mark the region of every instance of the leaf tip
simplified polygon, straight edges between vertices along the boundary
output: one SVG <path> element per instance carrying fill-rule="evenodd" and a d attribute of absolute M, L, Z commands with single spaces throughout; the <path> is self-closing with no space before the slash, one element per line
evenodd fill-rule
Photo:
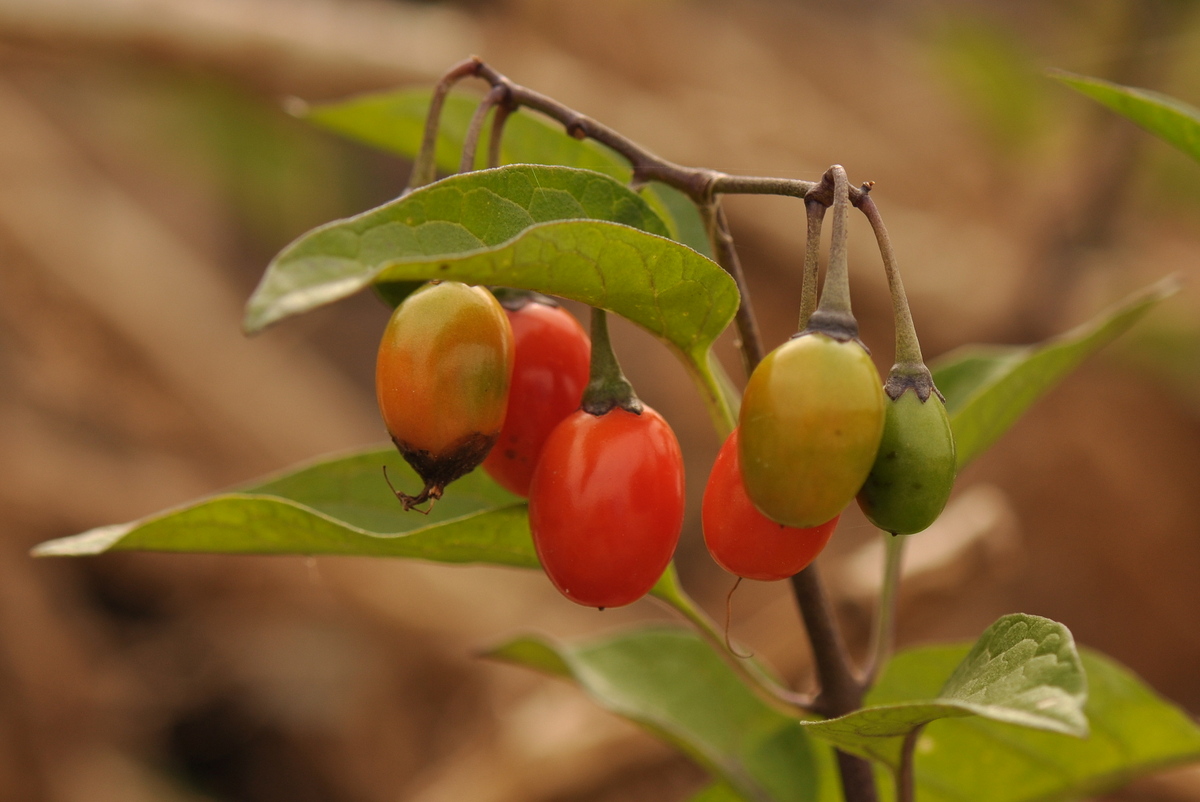
<path fill-rule="evenodd" d="M 30 556 L 37 557 L 89 556 L 105 552 L 133 529 L 133 524 L 115 524 L 92 529 L 80 534 L 48 541 L 38 544 L 30 550 Z"/>

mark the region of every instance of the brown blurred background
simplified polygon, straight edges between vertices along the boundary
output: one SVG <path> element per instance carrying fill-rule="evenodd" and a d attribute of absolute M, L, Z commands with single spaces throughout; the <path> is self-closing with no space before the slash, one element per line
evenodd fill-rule
<path fill-rule="evenodd" d="M 902 643 L 972 637 L 1000 614 L 1021 610 L 1065 621 L 1081 643 L 1108 651 L 1194 713 L 1200 700 L 1200 166 L 1043 77 L 1056 66 L 1200 100 L 1200 14 L 1184 0 L 741 2 L 515 0 L 453 4 L 342 0 L 0 0 L 0 799 L 18 802 L 383 802 L 585 802 L 684 799 L 706 782 L 702 771 L 632 726 L 599 711 L 570 686 L 472 657 L 473 651 L 526 628 L 571 638 L 666 614 L 647 602 L 601 614 L 569 604 L 534 572 L 354 559 L 275 559 L 127 554 L 82 560 L 31 560 L 34 543 L 147 514 L 322 453 L 382 439 L 371 393 L 374 351 L 387 311 L 367 294 L 288 322 L 250 341 L 239 335 L 240 307 L 271 255 L 306 228 L 384 202 L 402 187 L 408 165 L 318 132 L 284 114 L 284 97 L 323 100 L 403 84 L 424 84 L 471 52 L 680 162 L 737 172 L 812 178 L 839 161 L 856 181 L 870 180 L 897 247 L 927 357 L 970 341 L 1027 342 L 1067 328 L 1134 288 L 1175 270 L 1190 279 L 1180 296 L 1070 378 L 962 476 L 949 512 L 913 542 L 900 622 Z M 802 248 L 802 207 L 792 200 L 731 198 L 728 207 L 770 344 L 792 332 Z M 619 327 L 616 345 L 642 395 L 672 421 L 685 447 L 694 509 L 718 444 L 685 373 L 644 333 Z M 809 663 L 786 586 L 746 582 L 735 597 L 733 633 L 803 686 Z M 876 573 L 873 531 L 849 513 L 822 564 L 851 636 L 861 644 Z M 889 365 L 891 329 L 883 275 L 866 226 L 854 222 L 855 305 L 881 368 Z M 731 581 L 705 555 L 693 509 L 679 557 L 686 585 L 718 616 Z M 1185 768 L 1137 784 L 1120 799 L 1200 800 L 1200 773 Z M 728 341 L 721 353 L 736 376 L 739 364 Z"/>

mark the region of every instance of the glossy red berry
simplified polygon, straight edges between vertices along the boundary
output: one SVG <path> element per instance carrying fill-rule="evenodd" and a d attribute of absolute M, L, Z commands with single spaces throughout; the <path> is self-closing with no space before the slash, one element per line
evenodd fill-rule
<path fill-rule="evenodd" d="M 746 492 L 740 468 L 738 446 L 739 430 L 735 429 L 721 448 L 709 477 L 702 503 L 702 521 L 705 542 L 714 560 L 729 572 L 748 579 L 771 581 L 790 577 L 807 567 L 824 549 L 837 525 L 840 515 L 817 527 L 803 528 L 789 527 L 769 519 L 754 506 Z"/>
<path fill-rule="evenodd" d="M 482 465 L 489 475 L 508 491 L 528 497 L 531 478 L 544 444 L 553 429 L 569 415 L 578 409 L 589 378 L 590 341 L 580 323 L 564 308 L 525 296 L 510 304 L 502 300 L 512 328 L 515 344 L 514 370 L 510 387 L 507 414 L 497 442 Z"/>
<path fill-rule="evenodd" d="M 548 577 L 565 596 L 579 604 L 601 608 L 623 606 L 641 598 L 653 587 L 669 563 L 680 535 L 684 513 L 684 468 L 678 441 L 664 418 L 647 406 L 638 415 L 616 406 L 600 416 L 579 409 L 555 428 L 546 442 L 531 482 L 529 509 L 530 525 L 537 554 Z"/>

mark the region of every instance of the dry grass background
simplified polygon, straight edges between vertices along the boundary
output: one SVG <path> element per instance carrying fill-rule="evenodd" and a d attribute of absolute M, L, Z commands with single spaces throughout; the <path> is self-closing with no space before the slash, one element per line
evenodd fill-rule
<path fill-rule="evenodd" d="M 601 614 L 566 603 L 535 573 L 350 559 L 262 559 L 125 554 L 78 561 L 32 561 L 26 551 L 39 541 L 146 514 L 327 451 L 380 440 L 370 372 L 386 309 L 365 295 L 287 323 L 251 341 L 239 335 L 240 305 L 272 253 L 307 227 L 385 200 L 401 186 L 406 166 L 308 130 L 281 112 L 284 95 L 316 100 L 430 79 L 472 51 L 523 83 L 560 98 L 678 161 L 740 172 L 814 178 L 836 161 L 857 181 L 876 180 L 928 355 L 976 340 L 1021 341 L 1063 329 L 1129 290 L 1174 270 L 1193 280 L 1135 336 L 1074 374 L 962 477 L 946 519 L 914 542 L 900 624 L 903 643 L 973 636 L 999 614 L 1019 610 L 1062 619 L 1083 643 L 1109 651 L 1189 710 L 1200 711 L 1200 499 L 1200 311 L 1197 166 L 1047 82 L 1035 70 L 1056 65 L 1200 98 L 1196 17 L 1185 2 L 849 2 L 559 2 L 528 0 L 458 6 L 353 0 L 0 0 L 0 799 L 36 802 L 335 801 L 585 802 L 683 799 L 704 783 L 703 772 L 638 730 L 599 711 L 568 686 L 471 657 L 475 650 L 521 628 L 574 637 L 665 614 L 646 603 Z M 730 213 L 770 342 L 790 334 L 802 241 L 799 205 L 780 199 L 732 199 Z M 621 326 L 616 345 L 642 395 L 672 421 L 684 443 L 694 508 L 717 445 L 683 371 L 643 333 Z M 809 678 L 796 615 L 785 587 L 747 582 L 736 598 L 733 631 L 800 684 Z M 850 514 L 823 563 L 851 633 L 862 640 L 871 585 L 870 527 Z M 856 305 L 881 366 L 888 364 L 890 332 L 884 283 L 864 225 L 854 235 Z M 693 509 L 679 557 L 687 585 L 716 612 L 730 583 L 704 554 Z M 1197 774 L 1186 769 L 1139 783 L 1121 799 L 1200 799 Z"/>

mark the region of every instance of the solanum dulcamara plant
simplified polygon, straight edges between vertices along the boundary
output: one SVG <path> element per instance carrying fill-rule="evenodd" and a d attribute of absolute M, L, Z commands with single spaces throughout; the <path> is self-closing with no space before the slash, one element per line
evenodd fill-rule
<path fill-rule="evenodd" d="M 926 366 L 874 185 L 854 182 L 840 164 L 809 180 L 741 176 L 671 163 L 600 123 L 470 58 L 450 69 L 432 89 L 391 92 L 310 108 L 311 122 L 413 159 L 412 179 L 394 201 L 303 234 L 272 260 L 245 310 L 249 333 L 367 289 L 394 308 L 377 351 L 376 393 L 389 444 L 323 459 L 240 489 L 131 522 L 43 544 L 37 555 L 79 556 L 114 550 L 376 556 L 542 569 L 564 601 L 601 609 L 654 599 L 678 613 L 678 623 L 630 629 L 578 644 L 525 635 L 493 647 L 488 655 L 572 681 L 600 705 L 662 736 L 709 770 L 713 782 L 692 801 L 1051 800 L 1095 792 L 1159 768 L 1200 758 L 1200 727 L 1113 660 L 1076 645 L 1066 625 L 1022 612 L 1001 617 L 974 642 L 893 651 L 894 611 L 904 545 L 939 518 L 959 473 L 1086 356 L 1118 336 L 1175 289 L 1167 279 L 1052 340 L 1026 347 L 963 347 Z M 815 688 L 789 688 L 761 661 L 744 653 L 684 591 L 671 562 L 685 521 L 683 458 L 670 422 L 639 398 L 607 336 L 610 314 L 648 330 L 683 362 L 722 442 L 700 504 L 704 542 L 716 563 L 737 577 L 791 584 L 817 671 Z M 735 194 L 777 195 L 805 218 L 807 237 L 795 335 L 780 343 L 763 343 L 722 199 Z M 865 665 L 851 659 L 817 566 L 844 510 L 855 502 L 881 533 L 887 556 Z M 894 312 L 895 365 L 880 376 L 851 309 L 848 229 L 866 224 L 877 242 Z M 1063 80 L 1181 143 L 1200 141 L 1196 111 L 1151 94 L 1066 75 Z M 732 324 L 749 379 L 739 392 L 712 354 L 712 343 Z M 588 329 L 559 303 L 563 298 L 591 307 Z M 831 229 L 823 283 L 820 269 L 825 218 Z M 463 80 L 482 83 L 483 96 L 453 91 Z"/>

